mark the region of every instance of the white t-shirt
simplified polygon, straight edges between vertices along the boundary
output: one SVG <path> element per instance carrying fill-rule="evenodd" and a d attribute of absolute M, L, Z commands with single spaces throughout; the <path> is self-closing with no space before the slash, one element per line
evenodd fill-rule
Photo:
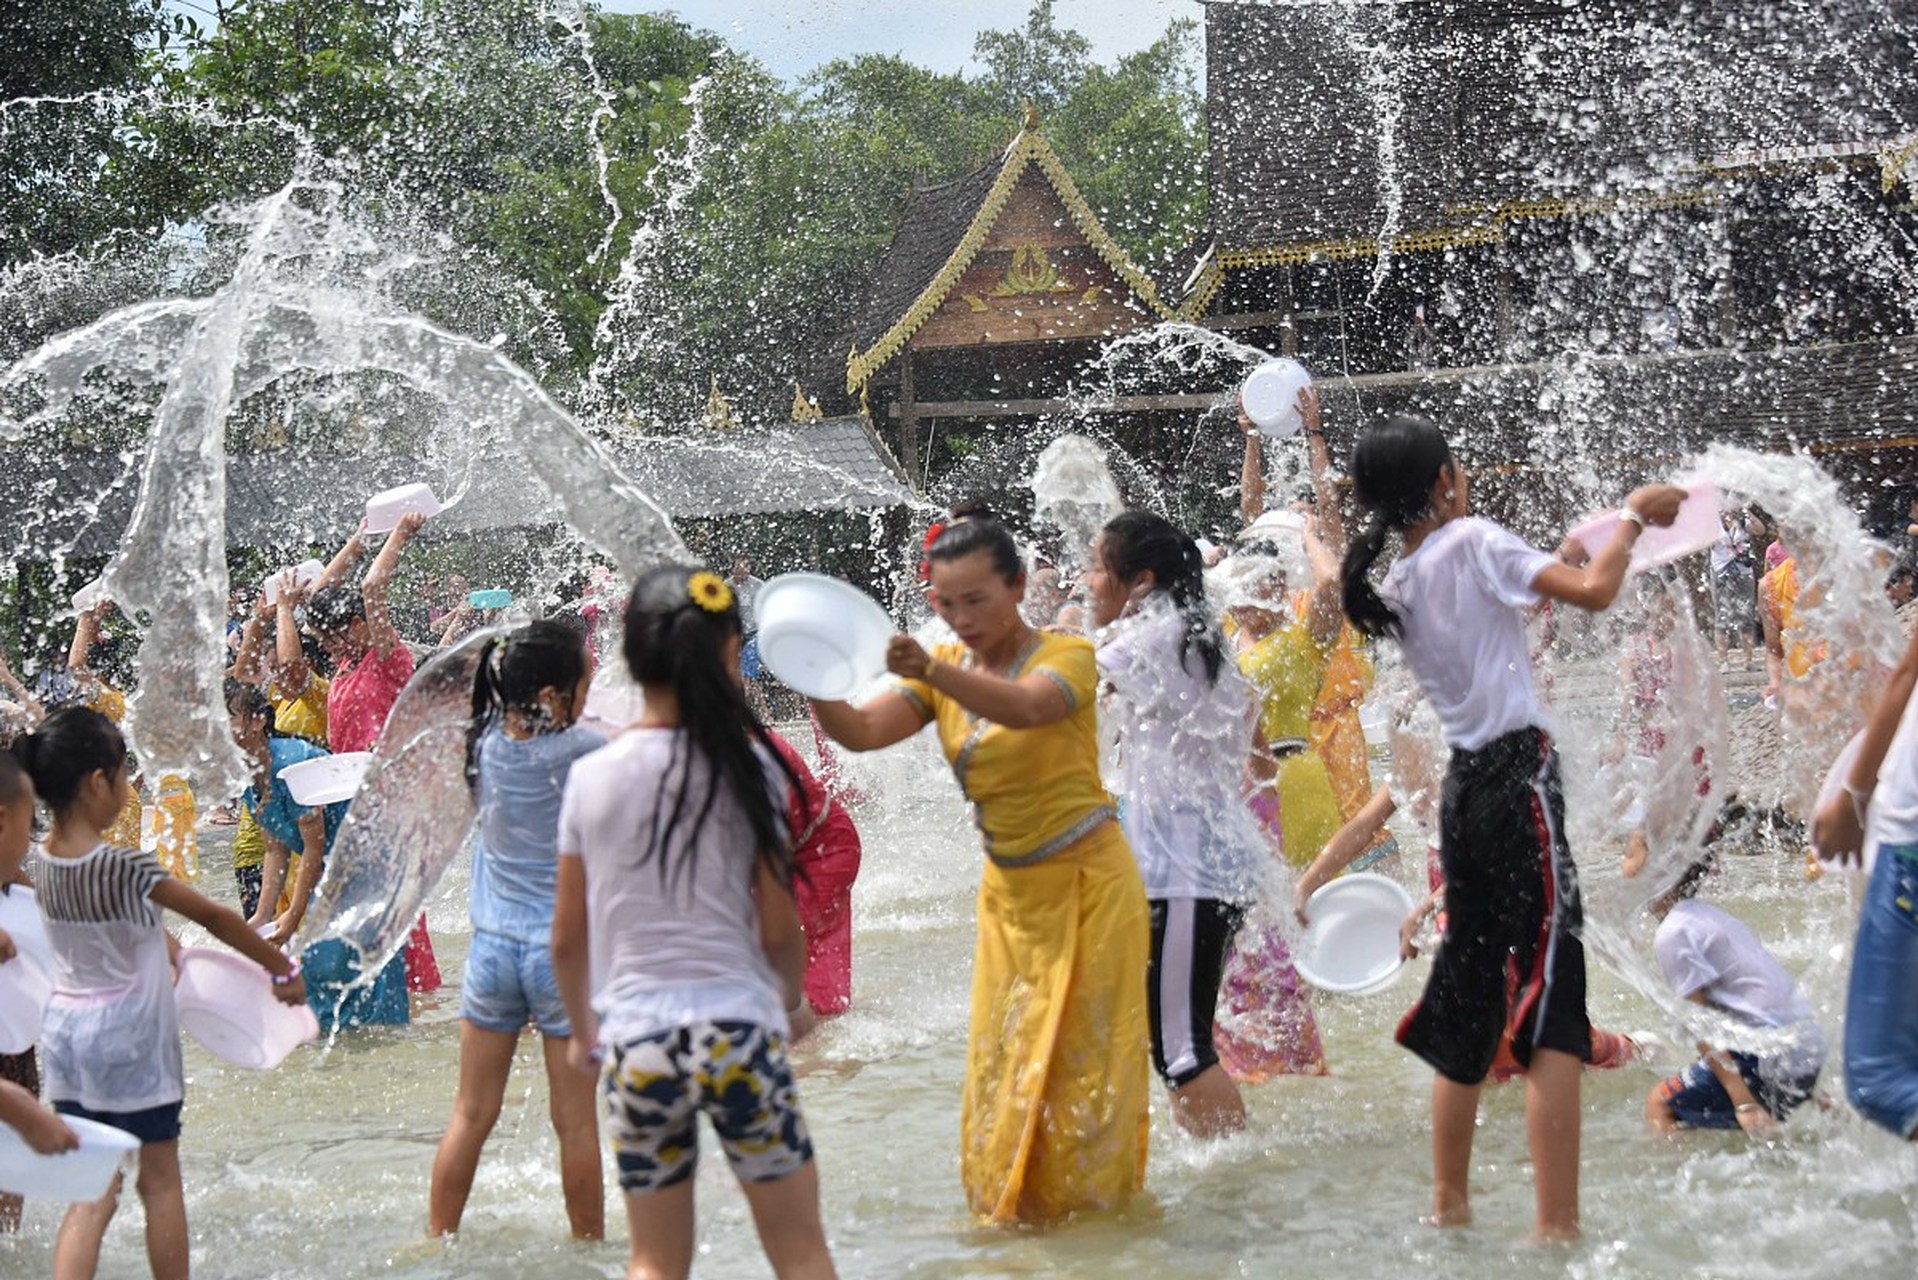
<path fill-rule="evenodd" d="M 1788 1049 L 1773 1049 L 1759 1055 L 1762 1060 L 1791 1059 L 1789 1065 L 1798 1072 L 1815 1072 L 1823 1060 L 1824 1041 L 1811 1009 L 1794 980 L 1743 921 L 1713 904 L 1688 898 L 1675 903 L 1655 932 L 1654 949 L 1661 968 L 1676 993 L 1687 998 L 1702 993 L 1707 1004 L 1760 1028 L 1803 1028 Z"/>
<path fill-rule="evenodd" d="M 1240 779 L 1251 747 L 1257 702 L 1229 654 L 1222 657 L 1217 683 L 1209 682 L 1195 642 L 1181 665 L 1179 645 L 1188 624 L 1163 593 L 1156 594 L 1134 615 L 1117 620 L 1098 636 L 1097 659 L 1100 675 L 1112 693 L 1106 708 L 1118 732 L 1118 771 L 1124 831 L 1138 861 L 1148 898 L 1206 898 L 1237 902 L 1252 901 L 1264 842 L 1241 796 Z"/>
<path fill-rule="evenodd" d="M 1907 703 L 1895 735 L 1882 763 L 1870 803 L 1866 844 L 1866 868 L 1871 869 L 1878 846 L 1918 844 L 1918 696 L 1913 696 Z"/>
<path fill-rule="evenodd" d="M 759 916 L 751 890 L 755 873 L 754 840 L 744 812 L 723 790 L 698 833 L 690 867 L 682 867 L 675 848 L 664 871 L 658 854 L 648 855 L 656 810 L 673 803 L 666 788 L 677 785 L 681 761 L 675 755 L 693 748 L 681 730 L 633 728 L 572 764 L 559 817 L 559 855 L 579 858 L 585 875 L 591 984 L 603 1042 L 613 1044 L 703 1021 L 734 1020 L 789 1031 L 778 980 L 760 945 Z M 687 771 L 687 822 L 698 816 L 709 773 L 704 760 L 695 757 Z M 761 761 L 780 816 L 785 812 L 783 774 L 768 756 Z"/>
<path fill-rule="evenodd" d="M 1531 726 L 1546 728 L 1549 723 L 1534 686 L 1522 609 L 1539 601 L 1530 584 L 1554 559 L 1497 524 L 1477 516 L 1451 520 L 1430 534 L 1413 553 L 1399 557 L 1386 574 L 1380 594 L 1404 622 L 1400 647 L 1440 720 L 1446 742 L 1455 749 L 1476 750 L 1504 735 Z"/>

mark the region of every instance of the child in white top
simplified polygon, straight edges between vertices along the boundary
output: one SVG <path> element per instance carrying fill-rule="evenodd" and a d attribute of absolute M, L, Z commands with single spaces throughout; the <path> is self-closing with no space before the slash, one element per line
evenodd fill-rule
<path fill-rule="evenodd" d="M 1750 1134 L 1765 1131 L 1810 1097 L 1826 1055 L 1826 1039 L 1796 982 L 1741 920 L 1695 896 L 1716 863 L 1710 855 L 1693 863 L 1650 907 L 1660 917 L 1653 948 L 1665 977 L 1679 996 L 1721 1012 L 1742 1025 L 1766 1030 L 1765 1042 L 1755 1053 L 1701 1045 L 1702 1058 L 1652 1089 L 1645 1103 L 1646 1119 L 1655 1131 L 1668 1134 L 1680 1128 L 1739 1128 Z"/>
<path fill-rule="evenodd" d="M 1533 681 L 1522 610 L 1550 598 L 1596 611 L 1609 606 L 1622 585 L 1632 544 L 1646 523 L 1671 524 L 1685 495 L 1673 486 L 1646 486 L 1629 496 L 1615 538 L 1583 569 L 1559 561 L 1491 521 L 1471 516 L 1467 478 L 1433 423 L 1402 415 L 1368 429 L 1355 448 L 1350 469 L 1356 493 L 1372 520 L 1348 550 L 1343 568 L 1345 612 L 1368 637 L 1394 637 L 1439 719 L 1452 756 L 1442 788 L 1440 850 L 1447 889 L 1447 926 L 1423 997 L 1400 1025 L 1398 1040 L 1433 1065 L 1434 1224 L 1470 1222 L 1469 1172 L 1479 1093 L 1505 1030 L 1518 1063 L 1527 1069 L 1528 1127 L 1535 1174 L 1538 1238 L 1577 1238 L 1580 1063 L 1590 1052 L 1577 878 L 1563 835 L 1563 798 L 1545 713 Z M 1367 576 L 1395 533 L 1402 548 L 1378 590 Z M 1569 558 L 1584 559 L 1584 549 L 1567 545 Z M 1515 964 L 1518 983 L 1507 985 L 1508 967 Z"/>
<path fill-rule="evenodd" d="M 161 908 L 179 912 L 269 971 L 277 999 L 296 1006 L 306 999 L 297 965 L 259 936 L 236 911 L 204 897 L 164 872 L 151 854 L 114 847 L 103 840 L 128 800 L 127 753 L 121 733 L 105 715 L 74 707 L 50 717 L 39 731 L 16 742 L 13 750 L 54 818 L 39 867 L 38 898 L 55 961 L 54 993 L 46 1011 L 43 1034 L 45 1091 L 56 1110 L 120 1128 L 140 1139 L 138 1188 L 145 1207 L 148 1262 L 156 1278 L 188 1275 L 188 1236 L 178 1150 L 184 1083 L 169 950 L 172 943 L 162 924 Z M 118 1179 L 102 1200 L 70 1207 L 56 1240 L 53 1270 L 60 1277 L 89 1277 L 95 1273 L 101 1241 L 117 1205 Z"/>
<path fill-rule="evenodd" d="M 554 968 L 572 1028 L 568 1059 L 587 1072 L 603 1056 L 605 1109 L 631 1228 L 630 1275 L 686 1276 L 694 1249 L 693 1186 L 701 1112 L 711 1120 L 749 1202 L 775 1274 L 817 1280 L 835 1275 L 820 1219 L 817 1171 L 786 1055 L 788 1012 L 801 1001 L 805 947 L 792 892 L 790 834 L 784 814 L 787 775 L 748 704 L 739 674 L 743 629 L 737 598 L 720 576 L 667 565 L 641 577 L 625 610 L 624 657 L 645 698 L 643 717 L 611 742 L 572 765 L 560 814 L 557 893 L 551 933 Z"/>

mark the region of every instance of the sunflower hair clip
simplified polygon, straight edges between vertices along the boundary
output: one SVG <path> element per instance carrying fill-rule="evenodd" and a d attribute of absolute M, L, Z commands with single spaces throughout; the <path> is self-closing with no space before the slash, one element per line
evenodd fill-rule
<path fill-rule="evenodd" d="M 691 575 L 688 585 L 690 600 L 704 611 L 713 614 L 725 613 L 734 606 L 734 594 L 729 584 L 721 577 L 709 570 L 700 570 Z"/>

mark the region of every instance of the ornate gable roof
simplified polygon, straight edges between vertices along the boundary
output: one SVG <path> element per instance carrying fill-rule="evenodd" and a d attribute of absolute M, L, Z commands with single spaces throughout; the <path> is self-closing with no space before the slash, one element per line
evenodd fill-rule
<path fill-rule="evenodd" d="M 1127 286 L 1149 315 L 1163 320 L 1172 316 L 1152 281 L 1105 230 L 1037 125 L 1036 113 L 1029 111 L 1025 126 L 997 160 L 956 181 L 913 191 L 894 237 L 876 271 L 868 305 L 854 332 L 854 344 L 846 365 L 847 393 L 856 394 L 877 372 L 901 352 L 927 320 L 946 302 L 986 243 L 1026 172 L 1035 170 L 1063 206 L 1086 245 Z"/>

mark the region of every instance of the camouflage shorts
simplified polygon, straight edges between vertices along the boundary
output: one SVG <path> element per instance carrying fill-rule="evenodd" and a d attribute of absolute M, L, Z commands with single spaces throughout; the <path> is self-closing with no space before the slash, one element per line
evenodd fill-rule
<path fill-rule="evenodd" d="M 702 1111 L 708 1116 L 737 1177 L 744 1182 L 772 1181 L 795 1173 L 812 1158 L 812 1146 L 797 1100 L 783 1036 L 767 1027 L 741 1021 L 697 1023 L 619 1044 L 612 1051 L 602 1085 L 602 1104 L 623 1191 L 660 1191 L 693 1175 L 698 1155 L 697 1118 Z"/>

